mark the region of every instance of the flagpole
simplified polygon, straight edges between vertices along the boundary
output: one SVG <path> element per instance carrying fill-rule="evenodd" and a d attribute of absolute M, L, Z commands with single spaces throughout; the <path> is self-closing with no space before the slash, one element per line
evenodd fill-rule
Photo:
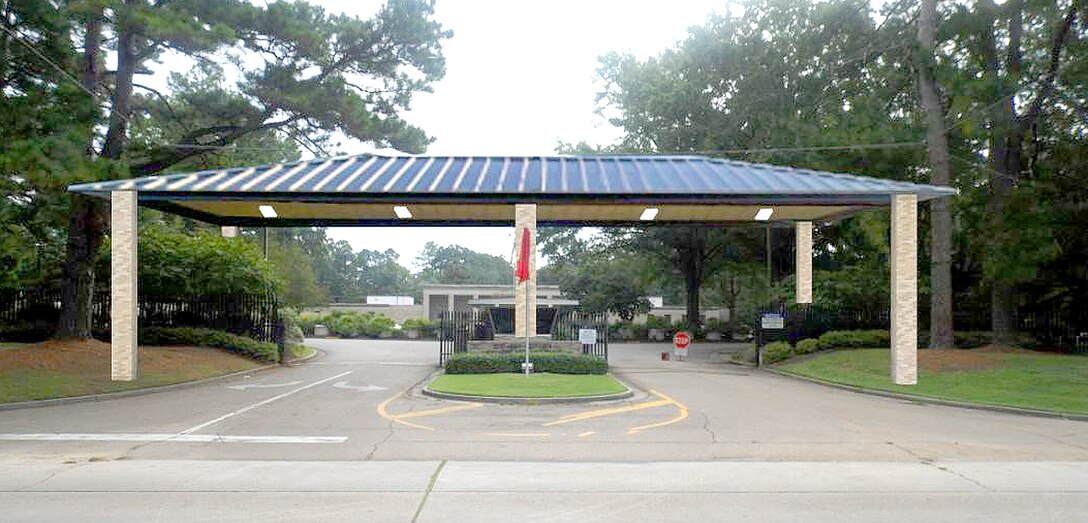
<path fill-rule="evenodd" d="M 531 371 L 530 354 L 529 356 L 530 346 L 529 332 L 530 327 L 529 323 L 530 319 L 529 308 L 530 304 L 529 295 L 529 281 L 528 278 L 525 282 L 525 358 L 525 362 L 523 366 L 525 375 L 528 376 Z"/>

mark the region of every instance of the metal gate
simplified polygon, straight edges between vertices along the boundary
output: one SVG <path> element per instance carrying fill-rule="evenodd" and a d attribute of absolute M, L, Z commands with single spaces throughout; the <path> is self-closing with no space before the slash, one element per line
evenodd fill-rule
<path fill-rule="evenodd" d="M 487 311 L 446 311 L 441 314 L 438 335 L 440 346 L 440 365 L 444 365 L 453 354 L 467 351 L 468 340 L 489 340 L 494 338 L 494 329 L 490 315 Z"/>
<path fill-rule="evenodd" d="M 608 360 L 608 337 L 609 329 L 607 313 L 571 310 L 559 312 L 552 324 L 552 339 L 564 341 L 578 341 L 580 329 L 596 329 L 596 343 L 590 346 L 583 346 L 583 353 L 592 355 Z"/>

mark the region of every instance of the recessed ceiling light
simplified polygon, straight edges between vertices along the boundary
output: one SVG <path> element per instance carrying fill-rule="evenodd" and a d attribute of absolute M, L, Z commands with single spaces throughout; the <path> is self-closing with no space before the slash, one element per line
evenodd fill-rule
<path fill-rule="evenodd" d="M 264 218 L 276 218 L 278 215 L 274 208 L 270 205 L 260 205 L 259 210 L 261 214 Z"/>
<path fill-rule="evenodd" d="M 645 208 L 640 217 L 640 221 L 651 221 L 655 219 L 659 211 L 659 208 Z"/>
<path fill-rule="evenodd" d="M 773 208 L 760 208 L 756 214 L 754 219 L 758 221 L 768 221 L 773 213 Z"/>
<path fill-rule="evenodd" d="M 409 209 L 405 206 L 394 206 L 393 208 L 394 212 L 398 218 L 403 219 L 407 219 L 412 218 L 412 214 Z"/>

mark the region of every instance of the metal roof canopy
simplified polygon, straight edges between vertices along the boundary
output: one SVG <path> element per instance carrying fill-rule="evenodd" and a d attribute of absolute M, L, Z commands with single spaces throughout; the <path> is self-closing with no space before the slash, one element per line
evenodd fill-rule
<path fill-rule="evenodd" d="M 140 205 L 221 225 L 260 226 L 337 225 L 508 225 L 514 222 L 514 203 L 539 203 L 537 219 L 541 225 L 614 225 L 647 224 L 639 218 L 647 206 L 660 209 L 652 223 L 722 223 L 751 222 L 759 208 L 773 207 L 772 221 L 807 221 L 839 217 L 867 208 L 889 206 L 893 194 L 917 194 L 919 202 L 958 193 L 953 188 L 697 156 L 633 155 L 532 156 L 526 157 L 468 156 L 396 156 L 365 154 L 352 156 L 88 183 L 69 186 L 71 192 L 106 197 L 114 190 L 136 190 Z M 406 206 L 413 217 L 404 220 L 397 217 L 392 206 Z M 264 204 L 274 207 L 277 217 L 265 218 L 258 208 Z"/>

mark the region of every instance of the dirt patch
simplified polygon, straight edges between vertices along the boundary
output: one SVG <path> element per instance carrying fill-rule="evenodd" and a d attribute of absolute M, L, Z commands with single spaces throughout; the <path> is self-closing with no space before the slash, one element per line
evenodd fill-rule
<path fill-rule="evenodd" d="M 82 373 L 108 375 L 110 371 L 111 344 L 95 340 L 50 340 L 45 342 L 25 345 L 0 351 L 0 368 L 7 370 L 21 369 L 25 370 L 78 371 Z M 241 370 L 258 364 L 240 356 L 232 354 L 220 349 L 178 346 L 172 347 L 141 347 L 137 348 L 141 372 L 159 373 L 196 368 L 222 367 L 226 370 Z"/>
<path fill-rule="evenodd" d="M 924 372 L 973 371 L 991 370 L 1005 367 L 1008 363 L 1003 355 L 1023 351 L 1019 349 L 997 346 L 987 346 L 974 349 L 926 349 L 918 351 L 918 360 L 919 368 Z"/>

